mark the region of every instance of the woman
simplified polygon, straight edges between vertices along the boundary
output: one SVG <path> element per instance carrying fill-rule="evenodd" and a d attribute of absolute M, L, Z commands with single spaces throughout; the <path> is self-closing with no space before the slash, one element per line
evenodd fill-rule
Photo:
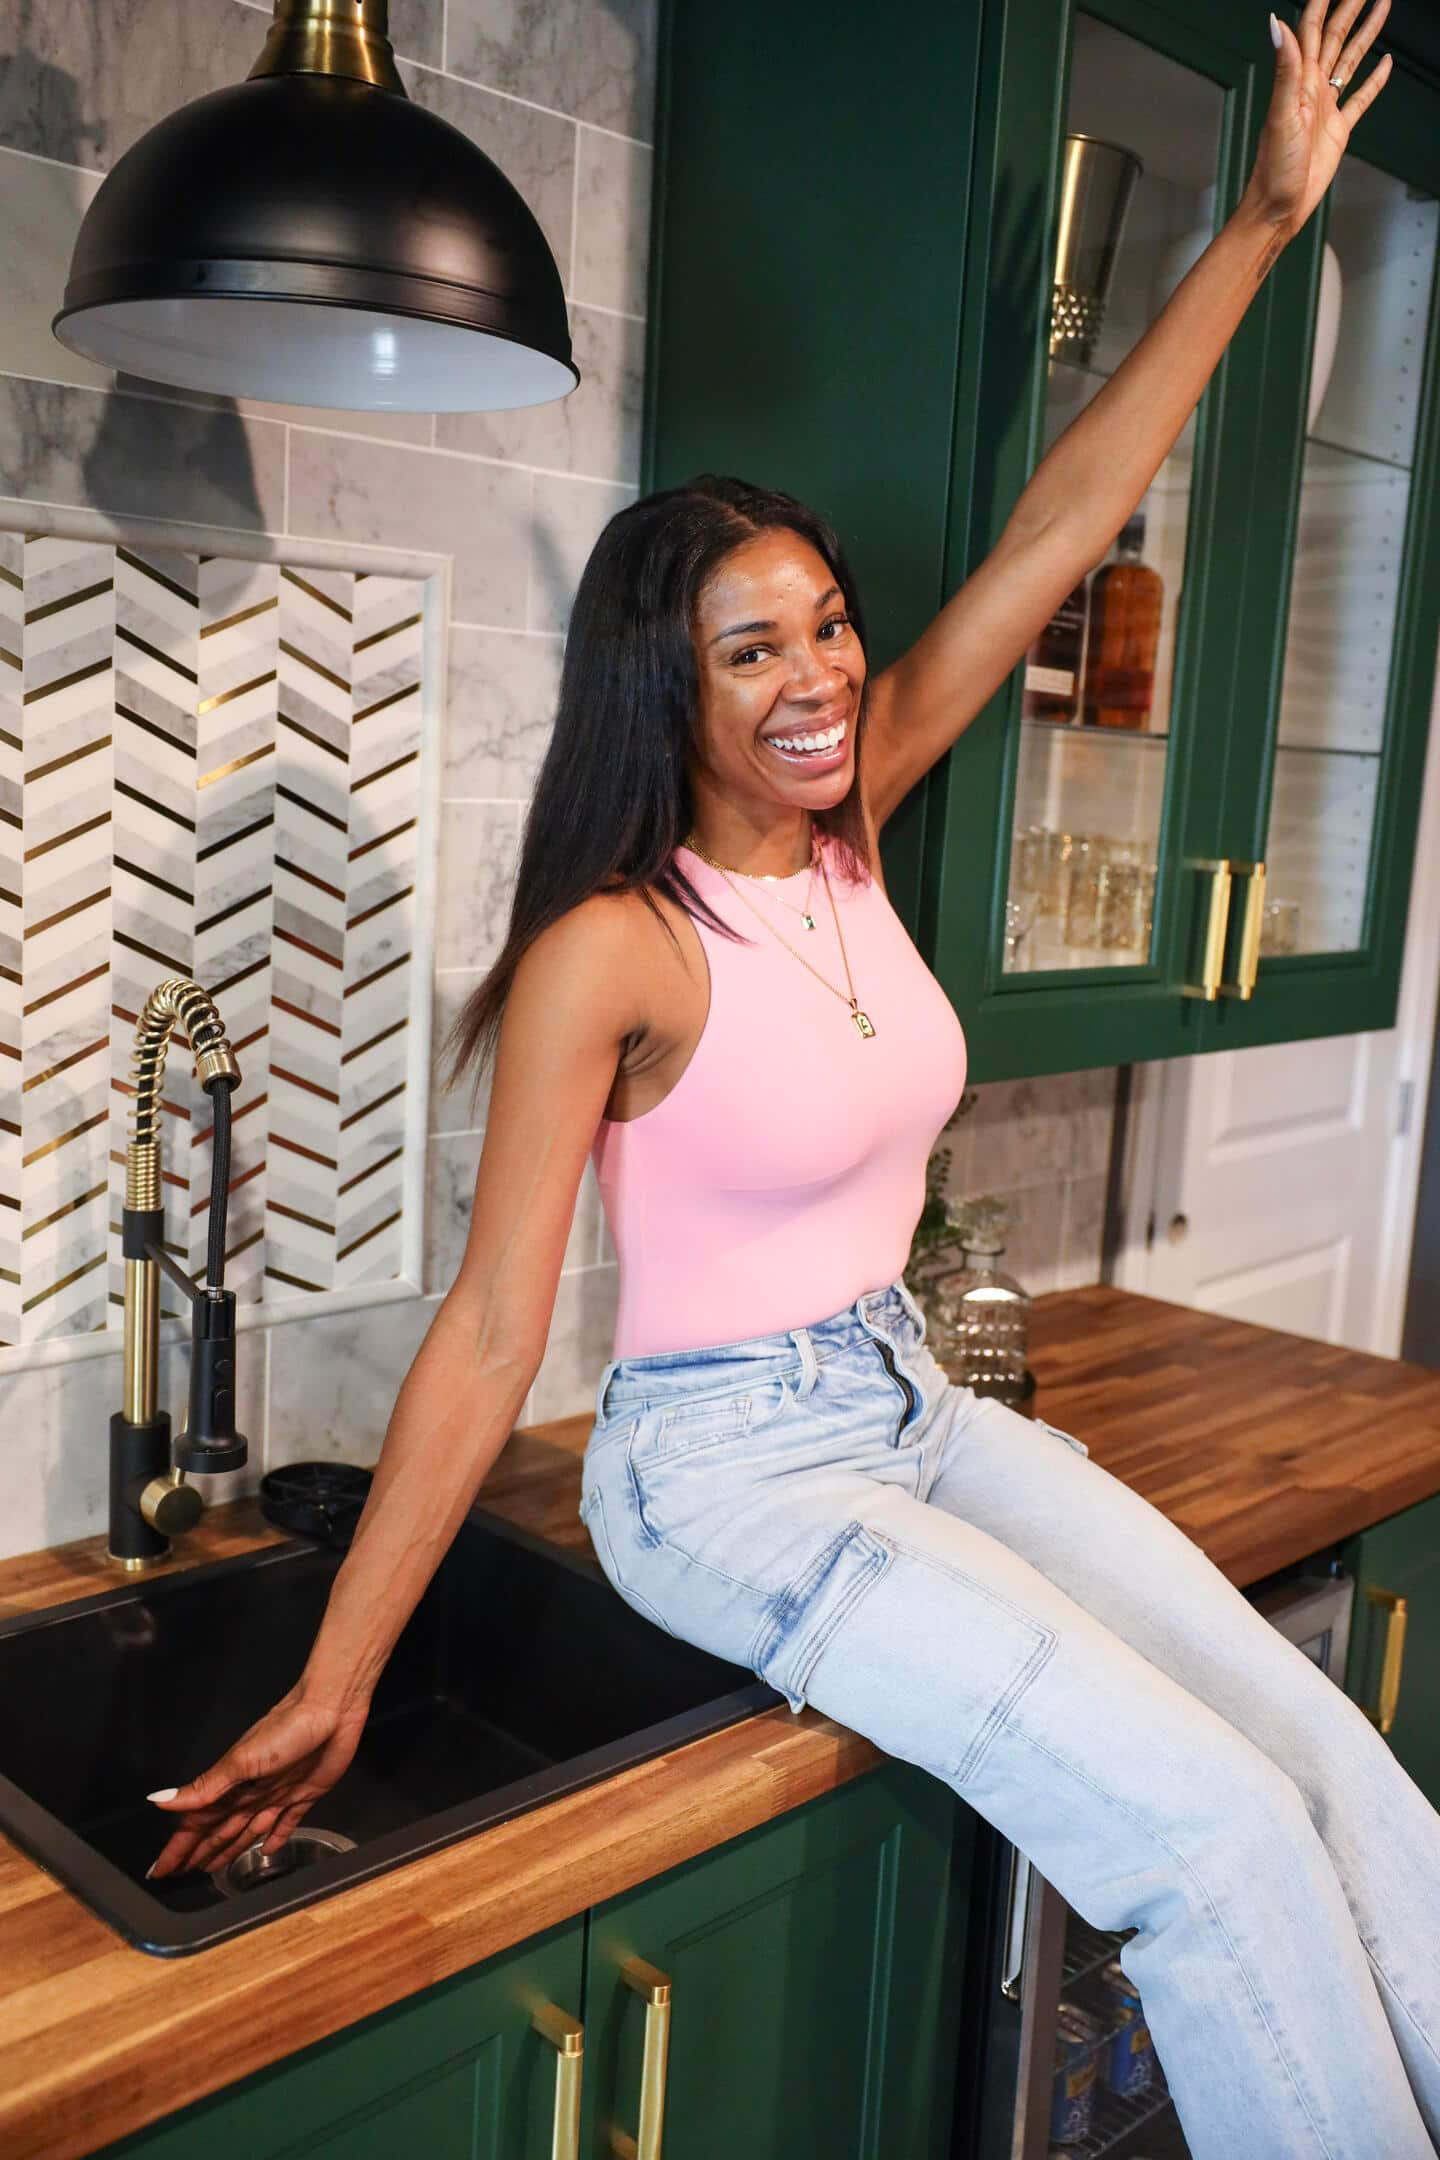
<path fill-rule="evenodd" d="M 870 684 L 857 595 L 830 528 L 792 499 L 713 477 L 640 501 L 610 523 L 585 569 L 570 629 L 557 725 L 530 813 L 508 944 L 456 1031 L 456 1069 L 497 1056 L 467 1253 L 398 1397 L 368 1505 L 299 1685 L 201 1778 L 154 1801 L 179 1819 L 152 1873 L 223 1866 L 251 1841 L 276 1848 L 350 1763 L 379 1671 L 518 1416 L 542 1356 L 578 1186 L 592 1147 L 620 1262 L 620 1315 L 584 1466 L 582 1512 L 610 1581 L 635 1608 L 949 1780 L 1099 1928 L 1139 1930 L 1125 1948 L 1196 2160 L 1422 2160 L 1440 2122 L 1440 1822 L 1359 1711 L 1260 1618 L 1187 1538 L 1056 1429 L 947 1383 L 900 1278 L 923 1194 L 925 1159 L 965 1081 L 961 1026 L 885 899 L 876 842 L 886 819 L 1007 674 L 1145 492 L 1269 265 L 1330 183 L 1351 125 L 1384 85 L 1388 62 L 1337 106 L 1386 9 L 1308 0 L 1297 36 L 1273 23 L 1278 69 L 1263 142 L 1243 203 L 1115 377 L 1039 466 L 996 549 L 907 655 Z"/>

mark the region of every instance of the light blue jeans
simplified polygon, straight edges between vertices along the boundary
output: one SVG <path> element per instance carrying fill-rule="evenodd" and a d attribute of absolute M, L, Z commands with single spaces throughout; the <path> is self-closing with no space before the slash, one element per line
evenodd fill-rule
<path fill-rule="evenodd" d="M 1137 1929 L 1120 1962 L 1137 1986 L 1194 2160 L 1432 2160 L 1440 2134 L 1440 1819 L 1359 1708 L 1252 1607 L 1185 1534 L 1058 1429 L 952 1384 L 924 1344 L 924 1318 L 899 1280 L 820 1323 L 714 1348 L 612 1360 L 601 1376 L 583 1470 L 581 1516 L 616 1592 L 659 1627 L 758 1673 L 800 1710 L 806 1703 L 941 1778 L 1021 1850 L 1085 1920 L 1103 1930 Z"/>

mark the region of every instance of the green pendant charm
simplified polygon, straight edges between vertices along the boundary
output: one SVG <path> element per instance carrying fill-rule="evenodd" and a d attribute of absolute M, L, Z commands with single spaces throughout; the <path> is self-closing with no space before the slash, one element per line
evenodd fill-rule
<path fill-rule="evenodd" d="M 802 914 L 802 924 L 804 929 L 808 931 L 813 931 L 816 926 L 813 916 L 806 912 Z"/>

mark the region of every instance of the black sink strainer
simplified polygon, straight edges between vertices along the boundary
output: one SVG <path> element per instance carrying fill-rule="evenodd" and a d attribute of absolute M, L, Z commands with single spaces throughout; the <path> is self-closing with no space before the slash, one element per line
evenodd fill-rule
<path fill-rule="evenodd" d="M 267 1521 L 278 1527 L 305 1535 L 342 1550 L 349 1546 L 372 1483 L 372 1470 L 333 1460 L 294 1463 L 265 1474 L 259 1486 L 260 1508 Z"/>

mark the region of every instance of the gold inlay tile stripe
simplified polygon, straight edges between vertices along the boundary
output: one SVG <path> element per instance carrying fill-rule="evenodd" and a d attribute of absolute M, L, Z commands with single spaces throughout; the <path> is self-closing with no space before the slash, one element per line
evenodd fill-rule
<path fill-rule="evenodd" d="M 108 1048 L 108 1032 L 22 1082 L 22 1094 L 46 1083 L 76 1064 Z"/>
<path fill-rule="evenodd" d="M 412 894 L 416 888 L 412 885 L 408 885 L 347 919 L 346 926 L 347 931 L 358 927 Z"/>
<path fill-rule="evenodd" d="M 342 1033 L 340 1027 L 316 1014 L 308 1012 L 277 994 L 272 995 L 273 1005 L 303 1023 L 316 1028 L 338 1039 Z"/>
<path fill-rule="evenodd" d="M 335 1236 L 335 1226 L 324 1222 L 316 1217 L 267 1197 L 265 1204 L 266 1212 L 278 1214 L 301 1223 L 331 1237 Z"/>
<path fill-rule="evenodd" d="M 115 791 L 134 801 L 149 810 L 164 816 L 183 830 L 193 835 L 196 830 L 195 821 L 184 816 L 181 812 L 136 788 L 131 784 L 117 777 L 114 783 Z M 202 859 L 207 850 L 200 850 L 197 859 Z M 226 844 L 218 841 L 215 846 Z M 184 745 L 175 746 L 184 749 Z"/>
<path fill-rule="evenodd" d="M 112 738 L 107 734 L 43 764 L 25 771 L 24 778 L 27 783 L 31 783 L 110 746 Z"/>
<path fill-rule="evenodd" d="M 277 853 L 275 857 L 275 868 L 284 870 L 299 879 L 322 891 L 340 903 L 344 903 L 346 895 L 341 888 L 323 879 L 294 861 Z"/>
<path fill-rule="evenodd" d="M 77 1124 L 65 1132 L 46 1142 L 28 1154 L 22 1156 L 22 1167 L 28 1167 L 60 1149 L 87 1132 L 106 1123 L 109 1113 L 108 1107 Z"/>
<path fill-rule="evenodd" d="M 417 826 L 419 820 L 413 816 L 385 832 L 377 835 L 349 851 L 348 860 L 354 862 L 376 847 L 396 839 Z"/>
<path fill-rule="evenodd" d="M 339 1098 L 338 1091 L 327 1088 L 281 1065 L 272 1057 L 270 1068 L 272 1081 L 282 1079 L 323 1101 L 338 1105 Z"/>
<path fill-rule="evenodd" d="M 249 825 L 236 829 L 197 849 L 196 862 L 204 862 L 222 850 L 252 837 L 274 822 L 274 814 L 272 809 Z"/>
<path fill-rule="evenodd" d="M 268 1264 L 263 1269 L 264 1279 L 280 1282 L 294 1288 L 318 1293 L 327 1287 L 287 1272 Z"/>
<path fill-rule="evenodd" d="M 197 921 L 195 925 L 195 933 L 197 937 L 210 931 L 225 921 L 269 897 L 273 890 L 273 884 L 267 884 L 249 892 L 241 898 L 213 914 Z"/>
<path fill-rule="evenodd" d="M 388 764 L 378 768 L 352 783 L 351 794 L 356 795 L 365 788 L 399 771 L 418 758 L 419 752 L 415 748 Z"/>
<path fill-rule="evenodd" d="M 203 717 L 211 711 L 237 698 L 250 693 L 277 679 L 277 670 L 272 669 L 260 676 L 230 689 L 199 700 L 196 707 L 197 717 Z"/>
<path fill-rule="evenodd" d="M 339 1130 L 344 1131 L 361 1120 L 368 1118 L 381 1107 L 405 1093 L 405 1082 L 401 1081 L 397 1085 L 378 1096 L 371 1102 L 357 1109 L 341 1120 Z"/>
<path fill-rule="evenodd" d="M 50 1227 L 64 1218 L 106 1194 L 108 1181 L 102 1181 L 23 1230 L 22 1239 L 27 1239 Z"/>
<path fill-rule="evenodd" d="M 276 795 L 328 824 L 334 829 L 342 833 L 348 833 L 348 826 L 345 820 L 325 810 L 313 802 L 301 796 L 281 782 L 276 783 Z"/>
<path fill-rule="evenodd" d="M 319 603 L 334 612 L 347 622 L 353 621 L 353 611 L 310 583 L 293 568 L 282 566 L 280 574 L 282 578 L 308 594 Z"/>
<path fill-rule="evenodd" d="M 337 1191 L 341 1194 L 346 1194 L 391 1164 L 402 1159 L 404 1151 L 403 1147 L 397 1147 L 364 1168 L 338 1184 Z"/>
<path fill-rule="evenodd" d="M 201 639 L 217 634 L 255 617 L 267 611 L 278 607 L 279 598 L 277 594 L 202 627 L 199 633 Z"/>
<path fill-rule="evenodd" d="M 406 965 L 411 956 L 407 951 L 389 960 L 366 976 L 358 979 L 347 986 L 343 994 L 345 998 L 364 990 L 397 967 Z"/>
<path fill-rule="evenodd" d="M 140 636 L 137 632 L 123 624 L 116 624 L 116 640 L 125 643 L 181 676 L 192 685 L 198 684 L 198 674 L 174 657 Z"/>
<path fill-rule="evenodd" d="M 184 904 L 194 906 L 195 896 L 172 882 L 116 853 L 113 857 L 114 868 L 124 870 L 157 890 L 165 892 Z"/>
<path fill-rule="evenodd" d="M 194 744 L 162 727 L 159 723 L 141 714 L 117 698 L 115 708 L 117 714 L 132 725 L 153 736 L 171 750 L 193 759 L 197 753 Z"/>
<path fill-rule="evenodd" d="M 342 1066 L 357 1057 L 363 1055 L 391 1036 L 402 1031 L 408 1027 L 408 1016 L 403 1016 L 362 1043 L 355 1046 L 342 1054 L 341 1061 Z"/>
<path fill-rule="evenodd" d="M 198 605 L 198 593 L 187 589 L 133 552 L 122 546 L 117 546 L 117 557 L 123 563 L 192 607 Z M 202 563 L 208 558 L 200 557 Z"/>
<path fill-rule="evenodd" d="M 278 723 L 289 727 L 343 764 L 347 762 L 346 751 L 327 741 L 315 731 L 307 727 L 281 708 L 277 715 Z"/>
<path fill-rule="evenodd" d="M 108 809 L 81 824 L 24 851 L 22 859 L 27 862 L 36 859 L 101 826 L 110 822 L 112 814 Z"/>
<path fill-rule="evenodd" d="M 331 1171 L 339 1168 L 336 1160 L 273 1129 L 268 1136 L 272 1145 L 286 1150 Z"/>
<path fill-rule="evenodd" d="M 274 755 L 275 745 L 272 740 L 249 752 L 236 757 L 198 777 L 196 787 L 202 789 L 223 779 L 233 773 L 243 769 L 263 758 Z"/>
<path fill-rule="evenodd" d="M 0 646 L 0 659 L 7 663 L 17 670 L 21 670 L 22 664 L 20 656 L 14 653 L 7 648 Z"/>
<path fill-rule="evenodd" d="M 316 673 L 339 689 L 348 693 L 352 688 L 351 683 L 287 640 L 282 637 L 279 641 L 279 651 Z"/>
<path fill-rule="evenodd" d="M 32 925 L 27 925 L 22 934 L 25 940 L 42 934 L 57 925 L 92 907 L 110 896 L 111 887 L 107 886 L 77 901 Z"/>
<path fill-rule="evenodd" d="M 22 702 L 28 706 L 76 684 L 109 672 L 113 666 L 110 656 L 100 661 L 74 671 L 68 675 L 24 692 Z"/>
<path fill-rule="evenodd" d="M 387 695 L 373 704 L 354 713 L 354 720 L 357 724 L 405 698 L 417 694 L 419 683 L 407 685 Z"/>
<path fill-rule="evenodd" d="M 385 629 L 374 632 L 355 642 L 353 650 L 357 653 L 370 648 L 387 639 L 421 623 L 423 619 L 422 613 L 418 612 L 411 616 L 397 622 Z"/>
<path fill-rule="evenodd" d="M 108 963 L 103 962 L 67 982 L 27 1002 L 23 1008 L 26 1017 L 41 1010 L 47 1005 L 106 975 L 108 971 Z"/>
<path fill-rule="evenodd" d="M 26 625 L 40 621 L 82 604 L 114 589 L 114 582 L 111 578 L 25 611 L 24 620 Z"/>
<path fill-rule="evenodd" d="M 43 1290 L 22 1302 L 21 1312 L 28 1313 L 79 1279 L 105 1264 L 108 1256 L 103 1250 L 73 1269 Z"/>
<path fill-rule="evenodd" d="M 337 1248 L 336 1257 L 337 1261 L 345 1259 L 365 1243 L 400 1220 L 402 1211 L 397 1209 L 345 1246 Z"/>

